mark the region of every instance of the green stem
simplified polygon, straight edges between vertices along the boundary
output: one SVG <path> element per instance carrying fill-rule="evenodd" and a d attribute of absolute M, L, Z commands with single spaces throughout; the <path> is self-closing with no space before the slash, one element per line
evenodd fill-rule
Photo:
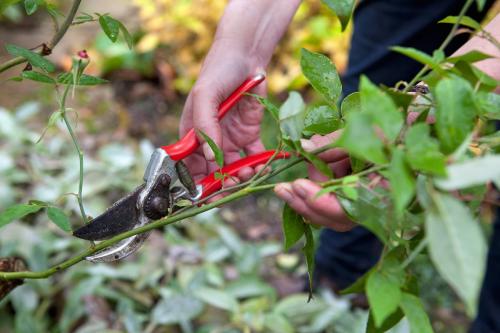
<path fill-rule="evenodd" d="M 66 99 L 71 86 L 69 83 L 65 88 L 64 92 L 60 101 L 60 111 L 64 122 L 72 139 L 73 143 L 78 155 L 79 159 L 79 183 L 78 194 L 77 198 L 79 206 L 83 221 L 85 224 L 88 221 L 83 204 L 83 194 L 82 196 L 83 188 L 84 164 L 84 158 L 76 136 L 72 127 L 67 117 L 66 112 Z"/>
<path fill-rule="evenodd" d="M 428 243 L 427 238 L 424 238 L 415 248 L 401 265 L 401 269 L 403 269 L 403 270 L 412 262 L 413 262 L 416 257 L 424 250 Z"/>
<path fill-rule="evenodd" d="M 361 171 L 355 174 L 353 174 L 343 177 L 334 179 L 320 183 L 321 186 L 324 187 L 342 184 L 344 178 L 349 177 L 356 176 L 361 177 L 381 170 L 387 167 L 387 165 L 377 165 Z"/>
<path fill-rule="evenodd" d="M 467 0 L 467 1 L 462 8 L 458 16 L 457 20 L 453 26 L 450 32 L 445 39 L 438 49 L 438 50 L 443 51 L 449 44 L 455 35 L 459 27 L 460 23 L 462 19 L 465 15 L 468 10 L 475 0 Z M 419 81 L 422 76 L 429 68 L 426 64 L 416 75 L 410 82 L 403 91 L 405 93 Z"/>
<path fill-rule="evenodd" d="M 242 190 L 231 194 L 215 202 L 199 207 L 195 207 L 182 213 L 167 217 L 138 228 L 130 230 L 121 234 L 99 243 L 76 256 L 52 267 L 46 270 L 37 272 L 26 271 L 22 272 L 0 272 L 0 279 L 8 280 L 17 279 L 43 279 L 49 277 L 57 272 L 68 268 L 84 260 L 85 258 L 126 238 L 168 225 L 173 223 L 199 214 L 229 202 L 234 201 L 240 198 L 256 192 L 272 189 L 276 184 L 267 184 L 256 187 L 240 189 Z"/>
<path fill-rule="evenodd" d="M 81 0 L 74 0 L 71 8 L 64 22 L 56 32 L 49 43 L 47 45 L 51 51 L 56 46 L 66 33 L 72 22 L 74 18 L 81 3 Z M 23 57 L 15 57 L 1 64 L 0 65 L 0 73 L 1 73 L 15 66 L 26 62 L 26 59 Z M 45 57 L 45 54 L 42 54 L 40 50 L 39 54 Z"/>

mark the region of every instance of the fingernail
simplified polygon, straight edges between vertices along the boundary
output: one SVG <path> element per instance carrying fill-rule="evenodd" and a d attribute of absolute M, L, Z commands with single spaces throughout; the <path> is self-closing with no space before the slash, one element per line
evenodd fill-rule
<path fill-rule="evenodd" d="M 291 188 L 290 184 L 284 183 L 276 185 L 274 189 L 274 190 L 278 197 L 287 202 L 292 200 L 293 199 L 293 195 L 291 192 Z"/>
<path fill-rule="evenodd" d="M 214 154 L 212 150 L 208 144 L 209 143 L 204 143 L 203 146 L 203 152 L 205 156 L 206 159 L 210 161 L 214 161 L 215 159 L 215 158 Z"/>
<path fill-rule="evenodd" d="M 315 149 L 315 145 L 309 140 L 305 139 L 301 139 L 301 145 L 303 149 L 307 151 L 311 151 Z"/>
<path fill-rule="evenodd" d="M 298 182 L 294 182 L 293 184 L 293 188 L 294 192 L 298 194 L 298 196 L 302 198 L 303 199 L 307 199 L 308 195 L 307 191 L 303 186 L 303 185 Z"/>

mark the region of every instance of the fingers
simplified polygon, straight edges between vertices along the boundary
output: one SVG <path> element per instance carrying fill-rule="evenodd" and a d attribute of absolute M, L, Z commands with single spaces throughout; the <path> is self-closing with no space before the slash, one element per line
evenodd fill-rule
<path fill-rule="evenodd" d="M 265 148 L 260 138 L 260 136 L 258 139 L 252 142 L 246 146 L 244 148 L 245 153 L 249 156 L 263 152 L 265 149 Z"/>
<path fill-rule="evenodd" d="M 192 97 L 192 118 L 194 128 L 201 131 L 211 138 L 217 146 L 222 147 L 222 136 L 221 129 L 217 115 L 218 107 L 222 100 L 221 96 L 211 88 L 203 84 L 199 84 L 194 87 L 191 93 Z M 208 161 L 215 161 L 215 156 L 208 143 L 204 142 L 202 145 L 202 150 L 205 157 Z M 203 142 L 203 138 L 199 137 L 200 141 Z"/>
<path fill-rule="evenodd" d="M 278 196 L 289 204 L 294 210 L 312 223 L 333 229 L 339 231 L 346 231 L 352 229 L 354 223 L 348 219 L 337 199 L 333 194 L 327 194 L 317 197 L 317 193 L 321 190 L 320 186 L 308 180 L 300 179 L 292 183 L 283 183 L 276 186 L 275 191 Z"/>
<path fill-rule="evenodd" d="M 334 132 L 323 136 L 317 135 L 312 136 L 309 140 L 303 139 L 301 140 L 301 144 L 304 149 L 309 152 L 315 150 L 331 143 L 339 137 L 341 133 L 339 130 Z M 317 156 L 327 163 L 335 162 L 344 159 L 349 156 L 347 154 L 344 150 L 338 148 L 334 148 L 326 151 Z"/>

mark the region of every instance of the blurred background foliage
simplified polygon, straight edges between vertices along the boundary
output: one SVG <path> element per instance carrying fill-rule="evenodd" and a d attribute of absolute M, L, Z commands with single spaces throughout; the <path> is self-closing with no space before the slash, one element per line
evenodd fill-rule
<path fill-rule="evenodd" d="M 195 80 L 201 65 L 204 56 L 210 47 L 217 23 L 228 0 L 132 0 L 139 8 L 139 14 L 143 35 L 137 46 L 138 52 L 145 52 L 164 47 L 164 53 L 175 72 L 179 74 L 174 83 L 175 87 L 183 92 L 187 92 Z M 347 54 L 350 35 L 349 31 L 341 34 L 339 22 L 333 17 L 331 12 L 317 0 L 304 0 L 301 5 L 285 37 L 276 51 L 268 73 L 268 84 L 271 93 L 278 93 L 288 88 L 298 89 L 303 87 L 306 82 L 301 74 L 299 65 L 297 61 L 302 47 L 328 54 L 336 64 L 340 72 L 344 71 L 347 61 Z"/>
<path fill-rule="evenodd" d="M 75 332 L 163 332 L 230 333 L 247 332 L 352 333 L 363 332 L 367 317 L 366 310 L 352 308 L 350 298 L 336 296 L 328 289 L 320 289 L 312 302 L 306 303 L 304 291 L 306 270 L 298 248 L 282 254 L 280 218 L 281 202 L 269 194 L 252 197 L 155 232 L 138 254 L 120 263 L 109 265 L 83 263 L 45 280 L 26 282 L 0 303 L 0 333 Z M 109 13 L 125 23 L 133 35 L 136 46 L 131 52 L 122 39 L 112 44 L 93 22 L 74 26 L 50 57 L 63 71 L 71 67 L 71 55 L 81 49 L 88 49 L 92 61 L 88 69 L 90 74 L 101 75 L 111 80 L 111 84 L 87 89 L 78 89 L 69 104 L 74 112 L 70 113 L 85 156 L 84 204 L 88 213 L 94 216 L 142 181 L 142 173 L 154 146 L 169 142 L 177 138 L 178 120 L 186 94 L 194 82 L 227 0 L 128 0 L 121 3 L 85 0 L 81 11 Z M 19 67 L 2 76 L 0 90 L 0 211 L 14 203 L 27 202 L 31 199 L 45 200 L 63 209 L 70 215 L 74 228 L 79 223 L 77 202 L 71 193 L 77 190 L 78 162 L 68 134 L 60 123 L 48 129 L 42 141 L 36 144 L 56 106 L 53 88 L 32 82 L 6 82 L 8 77 L 18 74 Z M 268 82 L 273 99 L 283 100 L 288 89 L 300 89 L 310 97 L 298 63 L 300 47 L 328 54 L 342 73 L 346 65 L 350 30 L 341 34 L 339 21 L 317 0 L 304 0 L 268 70 Z M 86 243 L 63 233 L 48 222 L 44 214 L 36 214 L 0 229 L 0 257 L 17 256 L 24 259 L 31 270 L 42 270 L 80 251 Z M 437 332 L 466 332 L 467 319 L 463 314 L 463 307 L 427 262 L 422 262 L 415 273 L 425 286 L 422 292 L 433 318 L 433 324 Z M 51 34 L 51 19 L 42 11 L 28 17 L 19 1 L 6 0 L 0 3 L 0 56 L 6 55 L 2 45 L 9 43 L 30 47 L 38 45 Z M 264 121 L 262 137 L 272 148 L 276 132 L 271 121 Z M 65 13 L 69 2 L 51 1 Z M 393 332 L 409 332 L 404 321 Z M 295 176 L 304 174 L 304 167 L 289 171 Z"/>

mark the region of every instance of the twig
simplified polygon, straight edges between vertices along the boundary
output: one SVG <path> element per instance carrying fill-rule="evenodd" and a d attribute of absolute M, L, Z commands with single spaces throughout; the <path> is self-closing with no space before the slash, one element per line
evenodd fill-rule
<path fill-rule="evenodd" d="M 323 187 L 325 187 L 335 185 L 342 184 L 343 179 L 347 177 L 360 176 L 358 177 L 364 176 L 369 174 L 383 169 L 387 167 L 387 165 L 377 165 L 361 171 L 355 174 L 348 175 L 344 177 L 334 179 L 320 183 L 319 184 Z"/>
<path fill-rule="evenodd" d="M 65 20 L 60 27 L 56 32 L 49 43 L 47 45 L 51 51 L 56 46 L 63 37 L 67 31 L 70 26 L 79 7 L 82 0 L 74 0 L 71 8 Z M 26 59 L 23 57 L 15 57 L 1 64 L 0 65 L 0 73 L 1 73 L 15 66 L 26 62 Z M 39 51 L 38 53 L 43 56 L 47 55 Z"/>
<path fill-rule="evenodd" d="M 64 92 L 60 101 L 60 109 L 61 115 L 71 137 L 79 158 L 79 186 L 77 198 L 80 210 L 82 217 L 84 223 L 87 223 L 88 219 L 83 205 L 83 194 L 82 196 L 83 188 L 84 162 L 84 158 L 76 136 L 70 123 L 67 117 L 65 103 L 66 105 L 66 99 L 71 86 L 69 83 L 65 88 Z"/>
<path fill-rule="evenodd" d="M 474 0 L 468 0 L 462 8 L 458 16 L 457 20 L 453 26 L 452 29 L 438 49 L 438 50 L 443 51 L 449 44 L 455 35 L 459 27 L 461 21 L 471 5 L 473 4 Z M 416 75 L 410 82 L 402 92 L 407 93 L 411 87 L 412 87 L 419 81 L 422 76 L 429 68 L 426 64 Z"/>
<path fill-rule="evenodd" d="M 121 234 L 99 243 L 76 256 L 69 259 L 46 270 L 35 272 L 30 271 L 14 272 L 0 272 L 0 279 L 8 280 L 17 279 L 43 279 L 49 277 L 57 272 L 68 268 L 82 261 L 87 257 L 122 240 L 138 234 L 144 233 L 148 231 L 166 226 L 173 223 L 199 214 L 229 202 L 234 201 L 250 194 L 274 188 L 275 184 L 267 184 L 256 187 L 242 189 L 223 198 L 215 202 L 199 207 L 195 207 L 182 213 L 167 217 L 135 229 L 130 230 Z"/>
<path fill-rule="evenodd" d="M 428 242 L 427 238 L 424 238 L 415 248 L 405 260 L 401 265 L 401 269 L 404 270 L 425 248 Z"/>

